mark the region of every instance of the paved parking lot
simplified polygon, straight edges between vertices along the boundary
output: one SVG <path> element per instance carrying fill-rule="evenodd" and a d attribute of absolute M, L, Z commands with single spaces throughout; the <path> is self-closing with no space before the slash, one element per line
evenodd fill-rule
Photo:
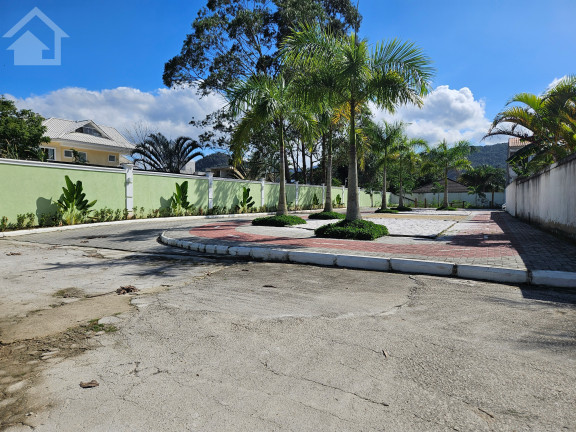
<path fill-rule="evenodd" d="M 3 299 L 5 310 L 17 309 L 0 334 L 24 328 L 37 335 L 0 345 L 0 387 L 4 396 L 0 411 L 1 422 L 6 430 L 73 431 L 192 430 L 219 431 L 317 431 L 572 430 L 576 429 L 576 355 L 576 295 L 569 291 L 555 291 L 463 280 L 294 265 L 225 261 L 192 255 L 157 244 L 154 236 L 163 228 L 151 222 L 77 230 L 0 240 L 2 273 L 12 288 Z M 38 316 L 74 319 L 66 328 L 48 330 L 38 324 Z M 116 331 L 73 327 L 107 314 Z M 142 290 L 132 295 L 118 296 L 113 290 L 129 283 Z M 75 288 L 86 294 L 63 298 L 52 295 L 62 289 Z M 78 383 L 96 380 L 99 387 L 84 389 Z M 73 246 L 49 246 L 60 241 Z"/>

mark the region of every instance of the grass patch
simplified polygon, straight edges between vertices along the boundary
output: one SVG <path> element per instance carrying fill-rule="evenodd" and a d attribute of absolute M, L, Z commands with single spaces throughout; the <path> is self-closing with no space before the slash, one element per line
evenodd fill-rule
<path fill-rule="evenodd" d="M 405 206 L 398 206 L 392 210 L 396 210 L 402 212 L 412 211 L 413 209 L 409 207 Z"/>
<path fill-rule="evenodd" d="M 81 298 L 86 297 L 84 293 L 81 289 L 73 287 L 62 289 L 61 289 L 57 291 L 53 294 L 53 297 L 66 298 Z"/>
<path fill-rule="evenodd" d="M 376 210 L 375 213 L 382 213 L 395 214 L 399 213 L 399 211 L 394 209 L 388 208 L 384 209 L 380 208 Z"/>
<path fill-rule="evenodd" d="M 306 222 L 305 220 L 297 216 L 291 215 L 275 215 L 277 216 L 263 217 L 256 218 L 252 221 L 252 225 L 261 226 L 268 226 L 281 227 L 285 226 L 294 225 L 305 224 Z"/>
<path fill-rule="evenodd" d="M 346 215 L 337 212 L 331 211 L 333 212 L 328 212 L 322 211 L 324 212 L 310 214 L 308 218 L 309 219 L 325 220 L 336 219 L 344 219 Z"/>
<path fill-rule="evenodd" d="M 118 330 L 116 326 L 113 325 L 101 324 L 98 323 L 99 319 L 95 319 L 90 321 L 89 322 L 86 326 L 85 325 L 86 331 L 98 332 L 103 331 L 107 333 L 115 332 Z"/>
<path fill-rule="evenodd" d="M 445 207 L 441 206 L 436 209 L 438 211 L 456 211 L 457 209 L 453 207 Z"/>
<path fill-rule="evenodd" d="M 374 222 L 363 220 L 357 220 L 351 221 L 343 220 L 336 223 L 325 225 L 315 230 L 316 237 L 361 240 L 372 240 L 389 234 L 388 230 L 385 226 L 373 223 Z"/>

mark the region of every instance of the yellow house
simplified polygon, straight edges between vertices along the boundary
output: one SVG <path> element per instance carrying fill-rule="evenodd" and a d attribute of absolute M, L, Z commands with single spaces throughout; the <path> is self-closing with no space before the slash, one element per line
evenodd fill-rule
<path fill-rule="evenodd" d="M 91 120 L 76 121 L 54 118 L 49 118 L 42 123 L 47 129 L 45 135 L 51 138 L 51 142 L 41 146 L 47 156 L 47 160 L 63 162 L 84 162 L 92 165 L 111 166 L 117 166 L 123 161 L 128 161 L 121 156 L 130 154 L 134 146 L 125 139 L 115 128 L 97 124 Z"/>

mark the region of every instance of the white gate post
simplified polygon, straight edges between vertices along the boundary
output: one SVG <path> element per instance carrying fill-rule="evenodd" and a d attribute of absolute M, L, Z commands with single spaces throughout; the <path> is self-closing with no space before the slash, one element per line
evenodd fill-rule
<path fill-rule="evenodd" d="M 210 211 L 213 207 L 213 173 L 209 172 L 205 174 L 208 178 L 208 208 Z"/>
<path fill-rule="evenodd" d="M 261 178 L 260 182 L 261 186 L 261 207 L 265 207 L 265 178 Z"/>
<path fill-rule="evenodd" d="M 133 209 L 134 205 L 133 196 L 133 169 L 134 165 L 130 163 L 124 163 L 122 165 L 125 171 L 125 205 L 129 215 L 133 217 Z"/>

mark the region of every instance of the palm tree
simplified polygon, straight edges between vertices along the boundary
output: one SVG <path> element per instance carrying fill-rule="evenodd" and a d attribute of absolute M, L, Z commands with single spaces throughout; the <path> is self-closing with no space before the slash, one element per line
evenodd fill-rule
<path fill-rule="evenodd" d="M 420 149 L 428 149 L 428 145 L 424 139 L 409 139 L 404 135 L 397 140 L 395 147 L 395 163 L 397 164 L 399 185 L 399 208 L 404 207 L 403 186 L 405 174 L 413 175 L 421 163 L 421 157 L 417 150 Z"/>
<path fill-rule="evenodd" d="M 474 193 L 484 197 L 486 192 L 492 192 L 491 205 L 493 208 L 494 204 L 494 193 L 503 190 L 506 184 L 505 171 L 503 168 L 497 168 L 490 165 L 481 165 L 464 172 L 460 177 L 460 181 L 469 187 L 469 193 Z"/>
<path fill-rule="evenodd" d="M 160 133 L 149 134 L 145 140 L 137 144 L 131 154 L 134 159 L 134 163 L 138 164 L 147 170 L 174 173 L 178 173 L 195 157 L 202 156 L 201 147 L 196 141 L 188 137 L 179 137 L 175 140 L 170 140 Z"/>
<path fill-rule="evenodd" d="M 398 104 L 411 103 L 421 106 L 423 96 L 428 92 L 432 71 L 429 58 L 411 43 L 405 43 L 395 40 L 385 43 L 377 43 L 372 49 L 365 39 L 360 40 L 355 32 L 348 36 L 337 36 L 314 25 L 293 34 L 285 39 L 282 49 L 284 62 L 292 67 L 315 70 L 330 70 L 335 78 L 335 91 L 339 99 L 346 101 L 350 114 L 348 160 L 348 185 L 349 189 L 346 218 L 349 221 L 361 219 L 358 191 L 358 156 L 356 138 L 356 113 L 358 108 L 372 102 L 378 107 L 392 112 Z M 317 94 L 317 89 L 309 88 L 311 95 Z"/>
<path fill-rule="evenodd" d="M 471 151 L 471 144 L 465 140 L 458 141 L 454 146 L 450 146 L 445 139 L 434 148 L 427 152 L 425 156 L 426 161 L 422 169 L 428 172 L 437 173 L 444 180 L 444 194 L 443 207 L 448 207 L 448 171 L 455 169 L 466 169 L 471 167 L 470 162 L 467 157 Z"/>
<path fill-rule="evenodd" d="M 576 151 L 576 76 L 568 76 L 561 80 L 554 86 L 540 96 L 528 93 L 521 93 L 514 96 L 506 105 L 518 104 L 505 109 L 496 116 L 489 131 L 484 138 L 500 135 L 505 135 L 518 138 L 529 144 L 514 155 L 509 162 L 516 163 L 522 166 L 527 158 L 531 159 L 528 163 L 527 169 L 523 174 L 534 172 L 544 165 L 554 162 Z"/>
<path fill-rule="evenodd" d="M 308 130 L 308 125 L 314 121 L 302 106 L 298 106 L 298 101 L 293 94 L 292 82 L 285 80 L 281 74 L 273 77 L 262 74 L 250 76 L 247 80 L 237 82 L 227 93 L 228 107 L 233 116 L 243 116 L 234 131 L 231 142 L 234 163 L 240 162 L 252 136 L 264 127 L 272 125 L 276 133 L 277 139 L 277 148 L 279 152 L 279 194 L 277 214 L 282 215 L 287 214 L 286 193 L 285 131 L 288 125 L 292 125 L 304 133 Z"/>
<path fill-rule="evenodd" d="M 377 166 L 382 169 L 383 174 L 382 191 L 382 201 L 381 210 L 387 210 L 387 200 L 386 196 L 387 188 L 387 170 L 390 156 L 396 149 L 400 140 L 402 139 L 403 135 L 404 124 L 401 122 L 390 123 L 386 122 L 380 123 L 372 123 L 365 131 L 371 142 L 371 151 L 377 155 Z"/>

